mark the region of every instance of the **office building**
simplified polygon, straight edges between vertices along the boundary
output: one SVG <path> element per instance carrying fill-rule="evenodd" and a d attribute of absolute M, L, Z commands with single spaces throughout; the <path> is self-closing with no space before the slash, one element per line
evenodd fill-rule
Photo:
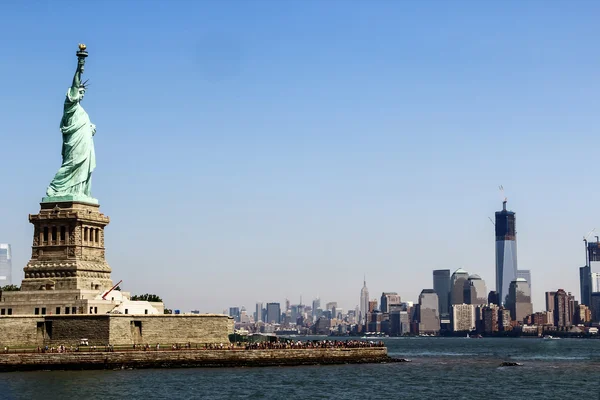
<path fill-rule="evenodd" d="M 591 315 L 592 322 L 599 323 L 600 323 L 600 292 L 596 292 L 591 294 L 591 303 L 590 307 Z"/>
<path fill-rule="evenodd" d="M 451 286 L 450 303 L 451 305 L 458 304 L 465 304 L 464 292 L 465 284 L 468 280 L 469 276 L 468 272 L 459 267 L 452 275 L 451 278 Z"/>
<path fill-rule="evenodd" d="M 240 311 L 239 307 L 230 307 L 229 310 L 229 316 L 233 317 L 235 322 L 240 322 Z"/>
<path fill-rule="evenodd" d="M 315 322 L 320 317 L 322 313 L 321 304 L 320 298 L 317 298 L 312 301 L 312 321 Z"/>
<path fill-rule="evenodd" d="M 0 287 L 8 285 L 12 285 L 12 259 L 11 248 L 10 244 L 0 244 Z"/>
<path fill-rule="evenodd" d="M 587 266 L 580 267 L 579 272 L 580 270 L 580 298 L 581 304 L 590 305 L 591 303 L 592 284 L 591 279 L 591 270 L 588 264 Z"/>
<path fill-rule="evenodd" d="M 483 325 L 483 331 L 486 333 L 493 333 L 498 332 L 499 328 L 498 321 L 498 306 L 492 303 L 484 307 L 482 311 Z"/>
<path fill-rule="evenodd" d="M 465 331 L 469 332 L 475 330 L 475 317 L 474 306 L 471 304 L 456 304 L 452 306 L 452 330 L 456 332 L 461 331 Z"/>
<path fill-rule="evenodd" d="M 554 325 L 559 328 L 570 327 L 572 319 L 572 315 L 570 312 L 570 302 L 569 295 L 562 289 L 560 289 L 555 292 L 554 299 L 554 307 L 553 311 L 554 321 Z"/>
<path fill-rule="evenodd" d="M 591 292 L 600 292 L 600 273 L 598 272 L 591 272 L 590 277 L 591 288 Z"/>
<path fill-rule="evenodd" d="M 556 292 L 546 292 L 545 295 L 546 311 L 549 312 L 553 312 L 554 310 L 555 304 L 555 300 Z"/>
<path fill-rule="evenodd" d="M 499 295 L 499 300 L 503 305 L 507 298 L 510 285 L 517 277 L 517 264 L 516 227 L 516 218 L 515 213 L 506 209 L 507 200 L 503 200 L 503 210 L 495 213 L 495 227 L 496 249 L 496 290 Z"/>
<path fill-rule="evenodd" d="M 528 282 L 522 278 L 517 278 L 511 282 L 509 289 L 509 294 L 507 298 L 507 307 L 510 311 L 511 319 L 518 322 L 519 324 L 523 324 L 525 318 L 533 313 L 530 290 Z"/>
<path fill-rule="evenodd" d="M 498 292 L 494 291 L 490 291 L 488 295 L 488 304 L 492 304 L 499 305 L 499 297 Z"/>
<path fill-rule="evenodd" d="M 474 275 L 469 276 L 468 280 L 464 283 L 465 287 L 465 291 L 464 295 L 465 299 L 465 304 L 479 305 L 483 305 L 487 304 L 487 289 L 485 283 L 479 275 L 474 274 Z"/>
<path fill-rule="evenodd" d="M 442 270 L 433 270 L 433 290 L 438 294 L 439 308 L 440 318 L 445 319 L 449 318 L 450 310 L 449 306 L 451 286 L 451 275 L 449 269 Z"/>
<path fill-rule="evenodd" d="M 399 295 L 395 292 L 383 292 L 381 296 L 380 307 L 380 311 L 383 313 L 389 313 L 389 306 L 392 305 L 398 305 L 401 303 L 401 299 Z"/>
<path fill-rule="evenodd" d="M 266 312 L 266 323 L 281 323 L 281 312 L 280 303 L 267 303 Z"/>
<path fill-rule="evenodd" d="M 438 334 L 440 329 L 440 322 L 438 309 L 439 305 L 437 293 L 432 289 L 423 289 L 419 296 L 418 313 L 418 331 L 422 334 Z"/>
<path fill-rule="evenodd" d="M 361 288 L 360 303 L 360 313 L 359 320 L 362 324 L 366 324 L 367 320 L 367 315 L 369 312 L 369 293 L 368 289 L 366 285 L 366 279 L 364 279 L 364 283 L 362 289 Z"/>
<path fill-rule="evenodd" d="M 263 303 L 261 302 L 257 302 L 255 308 L 254 318 L 254 322 L 259 322 L 263 321 Z"/>
<path fill-rule="evenodd" d="M 528 282 L 530 290 L 531 291 L 532 284 L 531 279 L 531 271 L 529 270 L 518 269 L 517 272 L 517 278 L 522 278 L 526 280 Z"/>
<path fill-rule="evenodd" d="M 509 309 L 503 307 L 499 307 L 501 308 L 498 308 L 498 330 L 501 331 L 508 331 L 512 330 L 511 319 L 511 313 Z"/>

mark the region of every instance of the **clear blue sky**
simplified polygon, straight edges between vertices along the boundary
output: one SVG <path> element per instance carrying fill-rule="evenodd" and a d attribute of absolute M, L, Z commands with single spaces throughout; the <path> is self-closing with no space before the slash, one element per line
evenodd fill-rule
<path fill-rule="evenodd" d="M 498 185 L 504 185 L 511 209 L 517 212 L 519 268 L 532 270 L 534 308 L 543 309 L 543 292 L 561 287 L 579 296 L 578 268 L 584 261 L 582 235 L 600 224 L 598 215 L 597 152 L 599 146 L 600 3 L 592 1 L 296 1 L 264 1 L 210 1 L 0 2 L 0 106 L 2 110 L 0 218 L 0 241 L 13 244 L 15 275 L 19 276 L 30 255 L 32 228 L 26 216 L 39 210 L 39 202 L 60 163 L 62 103 L 76 65 L 76 43 L 86 43 L 90 54 L 84 74 L 92 83 L 83 104 L 98 129 L 95 139 L 98 166 L 93 177 L 93 192 L 111 221 L 106 233 L 107 256 L 115 282 L 123 278 L 125 291 L 159 293 L 172 308 L 218 311 L 233 305 L 254 309 L 254 301 L 310 300 L 317 295 L 346 309 L 357 306 L 364 272 L 373 298 L 383 291 L 398 291 L 404 300 L 416 300 L 421 289 L 432 287 L 432 269 L 461 267 L 484 278 L 489 290 L 494 288 L 494 232 L 489 219 L 502 205 Z"/>

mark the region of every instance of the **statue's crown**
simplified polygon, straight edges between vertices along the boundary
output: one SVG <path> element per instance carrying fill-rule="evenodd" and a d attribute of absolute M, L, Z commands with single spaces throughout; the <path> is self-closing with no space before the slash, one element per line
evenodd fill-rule
<path fill-rule="evenodd" d="M 88 86 L 89 87 L 88 83 L 89 79 L 85 81 L 80 83 L 79 88 L 82 89 L 87 90 Z"/>

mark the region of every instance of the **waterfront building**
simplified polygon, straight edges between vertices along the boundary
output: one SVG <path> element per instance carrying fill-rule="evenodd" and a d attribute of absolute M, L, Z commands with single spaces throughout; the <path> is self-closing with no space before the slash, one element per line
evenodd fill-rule
<path fill-rule="evenodd" d="M 590 305 L 591 303 L 592 284 L 591 279 L 591 270 L 588 264 L 587 266 L 580 267 L 579 272 L 580 270 L 580 298 L 581 304 Z"/>
<path fill-rule="evenodd" d="M 498 314 L 499 316 L 498 309 L 499 309 L 498 305 L 492 303 L 488 305 L 483 307 L 482 311 L 483 327 L 483 331 L 486 333 L 493 333 L 498 332 L 499 328 L 498 319 Z"/>
<path fill-rule="evenodd" d="M 560 289 L 555 292 L 554 301 L 554 307 L 553 311 L 554 317 L 554 325 L 559 328 L 571 327 L 572 315 L 570 312 L 569 295 L 562 289 Z"/>
<path fill-rule="evenodd" d="M 272 302 L 274 303 L 267 303 L 266 310 L 266 319 L 264 322 L 272 324 L 276 323 L 277 324 L 281 323 L 281 310 L 280 303 L 276 303 Z"/>
<path fill-rule="evenodd" d="M 451 280 L 451 286 L 450 303 L 451 305 L 458 304 L 465 304 L 464 291 L 465 284 L 468 280 L 469 276 L 468 272 L 459 267 L 452 275 Z"/>
<path fill-rule="evenodd" d="M 511 282 L 509 289 L 509 294 L 507 298 L 507 305 L 511 314 L 511 319 L 521 324 L 523 324 L 525 318 L 533 313 L 533 308 L 532 306 L 530 289 L 527 281 L 522 278 L 517 278 Z"/>
<path fill-rule="evenodd" d="M 498 310 L 498 330 L 501 331 L 508 331 L 512 330 L 511 319 L 511 313 L 509 309 L 503 307 L 499 307 Z"/>
<path fill-rule="evenodd" d="M 475 330 L 475 312 L 473 304 L 453 304 L 452 307 L 452 330 L 456 332 L 459 331 L 467 331 L 469 332 Z"/>
<path fill-rule="evenodd" d="M 10 244 L 4 244 L 0 243 L 0 287 L 10 285 L 12 285 L 12 257 L 11 248 Z"/>
<path fill-rule="evenodd" d="M 591 316 L 592 322 L 596 323 L 600 322 L 600 292 L 596 292 L 591 294 Z"/>
<path fill-rule="evenodd" d="M 496 290 L 499 295 L 499 299 L 500 303 L 504 304 L 506 300 L 511 282 L 517 278 L 517 264 L 516 225 L 516 217 L 515 213 L 506 209 L 507 200 L 503 200 L 503 210 L 495 213 L 496 262 Z"/>
<path fill-rule="evenodd" d="M 440 319 L 449 319 L 450 310 L 449 303 L 450 299 L 451 283 L 451 274 L 449 269 L 445 269 L 441 270 L 433 270 L 433 290 L 438 294 L 439 307 Z"/>
<path fill-rule="evenodd" d="M 556 292 L 545 292 L 546 311 L 550 312 L 554 312 L 555 300 Z"/>
<path fill-rule="evenodd" d="M 361 290 L 360 301 L 360 313 L 359 320 L 360 320 L 362 324 L 366 324 L 367 313 L 369 312 L 369 293 L 368 289 L 366 285 L 366 280 L 365 278 L 363 286 Z"/>
<path fill-rule="evenodd" d="M 383 292 L 381 296 L 380 307 L 380 311 L 383 313 L 388 313 L 389 311 L 389 306 L 392 305 L 398 305 L 401 303 L 401 299 L 399 295 L 395 292 Z"/>
<path fill-rule="evenodd" d="M 578 324 L 586 324 L 592 321 L 592 317 L 590 308 L 585 305 L 581 304 L 577 306 L 576 313 L 577 321 L 574 321 Z"/>
<path fill-rule="evenodd" d="M 476 275 L 471 275 L 465 283 L 465 291 L 464 295 L 466 304 L 478 305 L 482 305 L 487 304 L 487 289 L 485 283 L 480 276 L 475 274 Z"/>
<path fill-rule="evenodd" d="M 439 305 L 438 297 L 436 293 L 433 289 L 423 289 L 419 296 L 418 313 L 418 332 L 424 334 L 438 334 L 440 329 L 440 322 L 438 309 Z"/>

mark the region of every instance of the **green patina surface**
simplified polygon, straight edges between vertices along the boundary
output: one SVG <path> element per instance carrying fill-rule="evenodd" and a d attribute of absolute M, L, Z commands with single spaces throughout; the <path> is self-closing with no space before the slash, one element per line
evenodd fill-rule
<path fill-rule="evenodd" d="M 83 73 L 87 53 L 83 51 L 78 52 L 78 63 L 71 87 L 67 91 L 60 128 L 62 135 L 62 164 L 46 191 L 46 195 L 41 202 L 80 201 L 95 204 L 99 202 L 91 196 L 91 183 L 92 173 L 96 166 L 93 137 L 97 128 L 92 124 L 88 115 L 81 105 L 86 90 L 85 83 L 80 82 Z"/>

